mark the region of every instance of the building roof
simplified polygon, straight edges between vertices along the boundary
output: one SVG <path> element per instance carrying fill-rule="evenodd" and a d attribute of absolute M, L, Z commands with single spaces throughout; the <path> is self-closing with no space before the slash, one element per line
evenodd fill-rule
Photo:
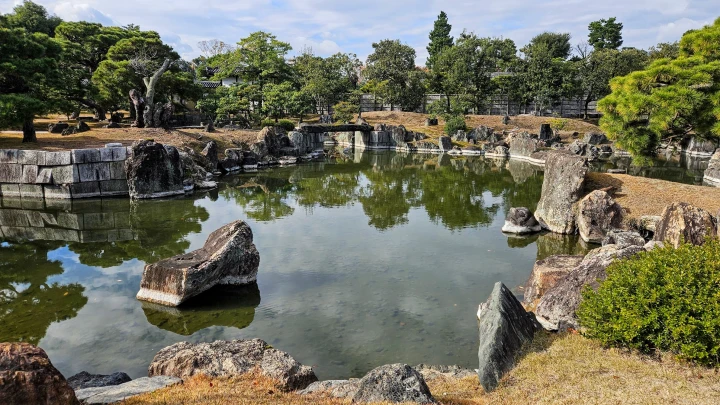
<path fill-rule="evenodd" d="M 217 88 L 221 86 L 223 84 L 219 81 L 200 81 L 199 83 L 201 87 L 206 88 Z"/>

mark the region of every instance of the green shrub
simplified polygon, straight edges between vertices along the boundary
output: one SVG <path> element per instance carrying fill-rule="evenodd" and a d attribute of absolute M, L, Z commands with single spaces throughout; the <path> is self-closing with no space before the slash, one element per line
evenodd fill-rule
<path fill-rule="evenodd" d="M 607 279 L 601 283 L 596 293 L 588 287 L 583 292 L 583 300 L 577 312 L 581 325 L 586 329 L 585 334 L 607 345 L 636 349 L 646 353 L 657 350 L 673 352 L 681 357 L 706 365 L 720 365 L 720 242 L 713 240 L 702 246 L 683 245 L 676 249 L 668 247 L 645 252 L 631 258 L 613 263 L 607 270 Z"/>
<path fill-rule="evenodd" d="M 347 123 L 352 121 L 355 115 L 358 110 L 358 106 L 354 104 L 345 101 L 341 101 L 333 106 L 333 116 L 336 122 L 343 123 Z"/>
<path fill-rule="evenodd" d="M 296 126 L 294 122 L 286 119 L 282 119 L 277 122 L 272 119 L 263 119 L 260 127 L 272 126 L 276 127 L 280 127 L 287 131 L 293 131 Z"/>
<path fill-rule="evenodd" d="M 551 128 L 557 132 L 562 130 L 566 127 L 570 120 L 566 119 L 557 117 L 555 118 L 550 119 L 550 124 Z"/>
<path fill-rule="evenodd" d="M 446 121 L 444 129 L 444 132 L 449 135 L 453 135 L 456 134 L 458 130 L 466 130 L 466 124 L 464 116 L 460 115 L 455 115 L 453 116 L 449 116 L 445 118 Z"/>

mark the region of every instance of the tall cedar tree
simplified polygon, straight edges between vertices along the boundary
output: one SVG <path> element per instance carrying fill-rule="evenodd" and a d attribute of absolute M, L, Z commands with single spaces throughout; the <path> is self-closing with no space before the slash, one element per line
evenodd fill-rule
<path fill-rule="evenodd" d="M 445 49 L 453 46 L 453 39 L 450 35 L 452 27 L 448 22 L 447 16 L 445 12 L 441 11 L 438 17 L 434 23 L 434 27 L 429 36 L 430 42 L 426 49 L 427 49 L 429 55 L 425 66 L 431 70 L 439 54 Z"/>

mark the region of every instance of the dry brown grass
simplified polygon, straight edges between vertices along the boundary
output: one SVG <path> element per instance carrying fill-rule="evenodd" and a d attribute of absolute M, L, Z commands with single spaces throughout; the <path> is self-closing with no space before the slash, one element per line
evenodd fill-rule
<path fill-rule="evenodd" d="M 425 114 L 395 111 L 384 111 L 380 112 L 366 112 L 362 115 L 370 124 L 383 123 L 394 125 L 403 125 L 410 130 L 424 133 L 432 137 L 438 137 L 443 135 L 444 120 L 439 118 L 439 126 L 425 127 L 425 119 L 429 116 Z M 482 125 L 494 128 L 498 132 L 518 129 L 538 134 L 541 124 L 550 122 L 552 117 L 518 116 L 511 117 L 508 125 L 502 125 L 502 116 L 486 115 L 465 115 L 467 127 L 472 128 Z M 568 119 L 566 127 L 559 133 L 564 140 L 569 140 L 573 132 L 577 132 L 581 135 L 593 131 L 600 131 L 594 123 L 577 119 Z"/>
<path fill-rule="evenodd" d="M 637 218 L 644 215 L 661 215 L 664 208 L 674 202 L 686 202 L 715 214 L 720 210 L 720 188 L 682 184 L 668 181 L 620 174 L 590 173 L 586 176 L 588 180 L 586 191 L 609 187 L 615 187 L 614 199 L 627 211 L 626 219 Z"/>
<path fill-rule="evenodd" d="M 576 334 L 561 335 L 541 334 L 533 343 L 516 368 L 505 377 L 497 390 L 490 394 L 484 393 L 476 378 L 452 379 L 440 377 L 427 382 L 437 401 L 446 405 L 473 405 L 496 404 L 518 405 L 537 404 L 705 404 L 720 403 L 720 372 L 679 362 L 669 356 L 658 359 L 651 359 L 617 349 L 605 349 L 596 343 Z M 302 396 L 277 390 L 272 380 L 255 374 L 226 379 L 193 378 L 183 384 L 134 398 L 124 403 L 128 405 L 151 405 L 180 404 L 184 405 L 217 404 L 263 405 L 270 404 L 305 405 L 313 404 L 328 405 L 350 404 L 349 400 L 329 398 L 319 395 Z"/>

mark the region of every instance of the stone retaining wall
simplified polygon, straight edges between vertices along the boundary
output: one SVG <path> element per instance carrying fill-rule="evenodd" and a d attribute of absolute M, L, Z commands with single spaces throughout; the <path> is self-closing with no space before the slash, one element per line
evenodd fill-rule
<path fill-rule="evenodd" d="M 40 240 L 75 242 L 108 242 L 134 240 L 137 236 L 130 227 L 130 212 L 100 212 L 72 213 L 64 211 L 68 208 L 61 205 L 54 206 L 49 204 L 45 207 L 41 204 L 37 210 L 22 208 L 5 208 L 10 201 L 3 199 L 4 208 L 0 208 L 0 238 L 13 241 Z"/>
<path fill-rule="evenodd" d="M 0 196 L 11 197 L 58 199 L 70 199 L 121 196 L 129 196 L 125 163 L 131 149 L 118 144 L 109 144 L 102 148 L 80 149 L 60 151 L 17 150 L 11 149 L 0 150 Z"/>

